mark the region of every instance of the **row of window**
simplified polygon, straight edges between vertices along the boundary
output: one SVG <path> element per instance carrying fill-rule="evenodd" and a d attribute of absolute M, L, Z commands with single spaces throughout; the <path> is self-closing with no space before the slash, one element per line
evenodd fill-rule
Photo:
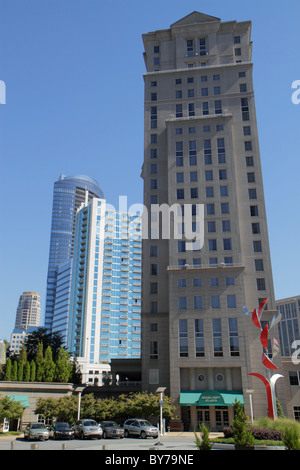
<path fill-rule="evenodd" d="M 200 97 L 204 97 L 212 95 L 220 95 L 221 93 L 221 87 L 219 86 L 214 86 L 211 92 L 210 92 L 208 87 L 201 87 L 200 92 Z M 196 97 L 195 88 L 191 88 L 187 90 L 186 97 L 184 97 L 183 92 L 182 90 L 175 90 L 174 97 L 175 99 L 192 98 Z M 247 85 L 246 83 L 242 83 L 240 84 L 239 85 L 239 90 L 242 94 L 243 93 L 247 92 Z M 157 92 L 151 92 L 150 95 L 150 100 L 153 101 L 157 101 L 158 97 Z"/>

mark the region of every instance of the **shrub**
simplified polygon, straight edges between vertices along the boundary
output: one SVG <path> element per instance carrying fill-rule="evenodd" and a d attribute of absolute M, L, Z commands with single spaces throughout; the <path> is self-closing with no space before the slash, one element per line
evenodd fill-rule
<path fill-rule="evenodd" d="M 287 450 L 300 450 L 299 432 L 298 432 L 296 428 L 286 428 L 286 429 L 283 434 L 282 440 Z"/>
<path fill-rule="evenodd" d="M 280 431 L 270 429 L 266 429 L 258 428 L 254 427 L 256 428 L 248 428 L 251 432 L 254 439 L 260 440 L 264 440 L 281 441 L 283 433 Z M 229 427 L 227 427 L 223 429 L 224 437 L 227 438 L 232 438 L 233 436 L 233 430 Z"/>
<path fill-rule="evenodd" d="M 209 439 L 209 431 L 207 427 L 206 427 L 204 423 L 203 422 L 200 426 L 200 433 L 201 437 L 200 439 L 194 430 L 195 440 L 195 442 L 199 450 L 211 450 L 213 444 L 212 443 Z"/>

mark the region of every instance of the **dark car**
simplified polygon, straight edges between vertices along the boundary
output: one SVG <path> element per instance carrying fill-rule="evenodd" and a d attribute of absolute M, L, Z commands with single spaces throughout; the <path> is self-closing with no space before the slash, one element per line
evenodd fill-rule
<path fill-rule="evenodd" d="M 51 428 L 50 432 L 50 436 L 54 438 L 55 439 L 73 439 L 75 436 L 75 432 L 74 430 L 69 423 L 65 422 L 55 422 Z"/>
<path fill-rule="evenodd" d="M 101 423 L 103 431 L 103 438 L 109 438 L 107 437 L 115 438 L 113 437 L 119 438 L 123 438 L 124 436 L 124 429 L 120 426 L 114 421 L 105 421 Z"/>

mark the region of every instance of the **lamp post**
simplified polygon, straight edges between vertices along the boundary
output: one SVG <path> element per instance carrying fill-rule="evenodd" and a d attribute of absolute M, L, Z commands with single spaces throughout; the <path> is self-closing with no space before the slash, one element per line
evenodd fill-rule
<path fill-rule="evenodd" d="M 161 445 L 160 440 L 160 438 L 163 434 L 162 429 L 163 431 L 163 396 L 164 392 L 166 389 L 166 387 L 159 387 L 158 389 L 157 387 L 156 393 L 159 393 L 160 395 L 159 406 L 160 404 L 160 421 L 159 438 L 158 445 Z"/>
<path fill-rule="evenodd" d="M 252 395 L 254 391 L 255 390 L 247 390 L 245 391 L 248 395 L 249 394 L 250 405 L 251 419 L 252 425 L 253 423 L 253 410 Z"/>
<path fill-rule="evenodd" d="M 81 400 L 81 396 L 82 392 L 85 388 L 85 386 L 80 386 L 78 387 L 77 387 L 75 391 L 78 392 L 79 392 L 78 395 L 78 409 L 77 420 L 81 419 L 80 418 Z"/>

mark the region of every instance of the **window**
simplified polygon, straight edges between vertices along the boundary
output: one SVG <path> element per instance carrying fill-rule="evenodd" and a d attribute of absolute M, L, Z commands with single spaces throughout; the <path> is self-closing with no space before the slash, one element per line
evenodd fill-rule
<path fill-rule="evenodd" d="M 228 187 L 226 186 L 220 186 L 220 195 L 221 197 L 225 197 L 228 196 Z"/>
<path fill-rule="evenodd" d="M 260 240 L 256 240 L 258 241 L 253 241 L 253 251 L 256 252 L 262 252 L 262 244 Z"/>
<path fill-rule="evenodd" d="M 158 292 L 158 283 L 156 282 L 151 282 L 150 285 L 150 294 L 157 294 Z"/>
<path fill-rule="evenodd" d="M 200 38 L 199 41 L 199 52 L 200 56 L 206 55 L 206 39 L 204 38 Z"/>
<path fill-rule="evenodd" d="M 186 50 L 187 52 L 187 56 L 189 57 L 194 56 L 194 44 L 193 40 L 187 40 L 186 44 L 187 48 Z"/>
<path fill-rule="evenodd" d="M 223 164 L 226 162 L 225 151 L 225 145 L 224 138 L 218 138 L 217 140 L 218 158 L 218 162 L 219 164 Z"/>
<path fill-rule="evenodd" d="M 208 229 L 208 233 L 211 233 L 216 232 L 216 222 L 214 221 L 208 221 L 207 224 Z"/>
<path fill-rule="evenodd" d="M 219 180 L 227 180 L 227 171 L 226 169 L 223 169 L 219 170 Z"/>
<path fill-rule="evenodd" d="M 151 159 L 156 158 L 157 158 L 157 149 L 150 149 L 150 157 Z"/>
<path fill-rule="evenodd" d="M 190 197 L 193 198 L 198 198 L 198 189 L 197 187 L 195 188 L 190 188 Z"/>
<path fill-rule="evenodd" d="M 202 102 L 202 114 L 204 115 L 208 115 L 209 113 L 209 103 L 207 102 Z"/>
<path fill-rule="evenodd" d="M 176 104 L 176 118 L 182 117 L 183 116 L 182 109 L 182 104 Z"/>
<path fill-rule="evenodd" d="M 217 357 L 223 357 L 222 338 L 221 323 L 221 319 L 217 318 L 213 318 L 215 319 L 212 319 L 213 342 L 213 346 L 214 356 Z"/>
<path fill-rule="evenodd" d="M 215 278 L 210 278 L 210 286 L 213 287 L 219 286 L 219 281 L 218 277 L 213 277 Z"/>
<path fill-rule="evenodd" d="M 176 90 L 175 93 L 175 98 L 177 99 L 181 99 L 182 97 L 182 91 L 180 90 Z"/>
<path fill-rule="evenodd" d="M 156 101 L 157 99 L 157 93 L 151 93 L 151 101 Z"/>
<path fill-rule="evenodd" d="M 150 264 L 150 275 L 158 275 L 158 264 Z"/>
<path fill-rule="evenodd" d="M 208 79 L 207 76 L 201 76 L 200 81 L 203 82 L 207 82 Z"/>
<path fill-rule="evenodd" d="M 240 36 L 234 36 L 234 44 L 240 44 Z"/>
<path fill-rule="evenodd" d="M 194 134 L 195 132 L 195 127 L 189 127 L 188 130 L 189 135 L 190 134 Z"/>
<path fill-rule="evenodd" d="M 150 332 L 157 332 L 158 330 L 158 324 L 156 323 L 150 323 L 149 328 Z"/>
<path fill-rule="evenodd" d="M 258 213 L 258 206 L 250 206 L 250 215 L 252 216 L 256 216 L 260 215 Z"/>
<path fill-rule="evenodd" d="M 194 103 L 189 103 L 188 106 L 188 116 L 190 117 L 195 116 L 195 107 Z"/>
<path fill-rule="evenodd" d="M 250 183 L 255 183 L 255 173 L 253 172 L 248 172 L 247 175 L 247 182 Z"/>
<path fill-rule="evenodd" d="M 218 74 L 214 74 L 213 76 L 213 80 L 220 80 L 220 75 Z"/>
<path fill-rule="evenodd" d="M 206 170 L 205 173 L 205 181 L 212 181 L 213 179 L 213 171 L 211 170 Z"/>
<path fill-rule="evenodd" d="M 222 105 L 221 100 L 218 100 L 214 102 L 215 106 L 215 114 L 222 114 Z"/>
<path fill-rule="evenodd" d="M 208 215 L 216 214 L 215 213 L 215 208 L 214 204 L 207 204 L 206 208 L 207 214 Z"/>
<path fill-rule="evenodd" d="M 202 132 L 210 132 L 210 126 L 208 125 L 204 125 L 206 126 L 203 126 L 202 130 L 204 131 Z"/>
<path fill-rule="evenodd" d="M 208 242 L 209 251 L 216 251 L 217 249 L 217 240 L 215 239 L 209 239 Z"/>
<path fill-rule="evenodd" d="M 157 142 L 157 134 L 151 134 L 150 137 L 151 144 L 156 144 Z"/>
<path fill-rule="evenodd" d="M 158 341 L 150 341 L 150 359 L 158 359 Z"/>
<path fill-rule="evenodd" d="M 190 173 L 190 182 L 197 182 L 198 180 L 198 178 L 197 171 L 193 171 L 191 172 Z"/>
<path fill-rule="evenodd" d="M 223 247 L 225 251 L 228 250 L 232 250 L 232 243 L 231 238 L 225 238 L 227 239 L 223 239 Z"/>
<path fill-rule="evenodd" d="M 226 277 L 226 286 L 233 285 L 234 285 L 234 278 L 232 277 Z"/>
<path fill-rule="evenodd" d="M 260 224 L 258 223 L 253 223 L 251 224 L 252 230 L 252 234 L 260 234 Z"/>
<path fill-rule="evenodd" d="M 255 270 L 258 271 L 264 271 L 263 259 L 255 259 Z"/>
<path fill-rule="evenodd" d="M 227 295 L 227 308 L 236 308 L 236 296 L 234 295 Z"/>
<path fill-rule="evenodd" d="M 257 199 L 257 193 L 255 188 L 252 188 L 248 189 L 249 200 L 250 199 Z"/>
<path fill-rule="evenodd" d="M 245 141 L 244 144 L 245 151 L 252 151 L 252 142 L 250 141 Z"/>
<path fill-rule="evenodd" d="M 150 118 L 151 126 L 150 124 L 151 129 L 157 128 L 157 107 L 155 106 L 156 107 L 151 107 L 150 114 Z"/>
<path fill-rule="evenodd" d="M 221 214 L 229 214 L 229 203 L 221 203 Z"/>
<path fill-rule="evenodd" d="M 157 46 L 154 46 L 154 54 L 158 54 L 160 52 L 159 47 L 159 45 L 155 45 Z"/>
<path fill-rule="evenodd" d="M 155 179 L 151 179 L 150 182 L 150 189 L 157 189 L 157 180 Z"/>
<path fill-rule="evenodd" d="M 186 287 L 186 279 L 178 279 L 178 284 L 177 282 L 178 287 Z"/>
<path fill-rule="evenodd" d="M 179 353 L 180 357 L 188 357 L 188 327 L 187 320 L 185 319 L 180 319 L 179 322 Z"/>
<path fill-rule="evenodd" d="M 186 247 L 185 242 L 184 240 L 179 240 L 178 243 L 178 252 L 181 253 L 179 252 L 184 252 L 186 251 Z"/>
<path fill-rule="evenodd" d="M 242 120 L 244 121 L 248 121 L 249 119 L 249 113 L 248 98 L 241 98 L 241 102 Z"/>
<path fill-rule="evenodd" d="M 184 189 L 180 188 L 182 189 L 178 189 L 176 190 L 177 192 L 177 200 L 184 199 Z"/>
<path fill-rule="evenodd" d="M 188 89 L 188 96 L 189 98 L 193 98 L 194 96 L 194 89 Z"/>
<path fill-rule="evenodd" d="M 202 282 L 201 278 L 194 278 L 193 281 L 193 287 L 200 287 L 202 286 Z"/>
<path fill-rule="evenodd" d="M 246 165 L 247 167 L 251 167 L 255 165 L 254 164 L 253 156 L 247 156 L 246 159 Z"/>
<path fill-rule="evenodd" d="M 241 56 L 241 48 L 237 48 L 233 51 L 235 52 L 235 56 Z"/>
<path fill-rule="evenodd" d="M 220 296 L 216 295 L 212 296 L 211 297 L 211 307 L 214 309 L 219 309 L 220 307 Z"/>
<path fill-rule="evenodd" d="M 176 173 L 176 182 L 179 183 L 183 183 L 184 181 L 184 173 L 182 172 L 178 173 Z"/>
<path fill-rule="evenodd" d="M 202 306 L 202 296 L 194 296 L 194 309 L 200 309 L 204 308 Z"/>
<path fill-rule="evenodd" d="M 208 89 L 206 86 L 205 88 L 201 88 L 201 96 L 208 96 Z"/>
<path fill-rule="evenodd" d="M 265 279 L 263 278 L 258 278 L 257 280 L 256 278 L 257 284 L 257 290 L 261 291 L 262 290 L 266 290 Z"/>
<path fill-rule="evenodd" d="M 218 95 L 222 93 L 221 92 L 220 86 L 216 86 L 215 88 L 214 86 L 214 95 Z"/>
<path fill-rule="evenodd" d="M 214 197 L 214 188 L 212 187 L 206 187 L 206 197 Z"/>
<path fill-rule="evenodd" d="M 211 144 L 211 140 L 209 139 L 204 139 L 203 146 L 204 144 L 204 163 L 207 164 L 212 164 L 212 155 Z"/>
<path fill-rule="evenodd" d="M 251 127 L 249 126 L 244 126 L 243 129 L 243 135 L 246 136 L 250 136 L 251 134 Z"/>
<path fill-rule="evenodd" d="M 244 83 L 239 85 L 240 92 L 247 92 L 247 85 Z"/>
<path fill-rule="evenodd" d="M 222 231 L 225 232 L 230 232 L 231 230 L 230 220 L 223 220 L 222 223 Z"/>
<path fill-rule="evenodd" d="M 228 318 L 229 341 L 230 349 L 230 355 L 233 356 L 239 356 L 239 347 L 238 332 L 237 319 L 235 318 Z"/>
<path fill-rule="evenodd" d="M 182 296 L 178 297 L 178 309 L 181 310 L 186 310 L 187 308 L 187 300 L 185 296 Z"/>
<path fill-rule="evenodd" d="M 156 246 L 150 246 L 150 257 L 157 257 L 158 255 L 158 247 Z"/>
<path fill-rule="evenodd" d="M 202 357 L 205 355 L 204 352 L 204 334 L 203 323 L 203 319 L 195 319 L 194 321 L 195 341 L 195 353 L 196 357 Z"/>
<path fill-rule="evenodd" d="M 244 71 L 240 72 L 239 73 L 239 78 L 243 78 L 246 77 L 246 72 Z"/>
<path fill-rule="evenodd" d="M 178 84 L 182 84 L 182 79 L 181 78 L 177 78 L 176 80 L 175 78 L 175 84 L 178 85 Z"/>
<path fill-rule="evenodd" d="M 196 148 L 196 141 L 189 141 L 189 162 L 191 166 L 193 166 L 197 165 Z"/>
<path fill-rule="evenodd" d="M 157 314 L 158 312 L 158 302 L 156 301 L 150 301 L 150 313 L 153 314 Z"/>

